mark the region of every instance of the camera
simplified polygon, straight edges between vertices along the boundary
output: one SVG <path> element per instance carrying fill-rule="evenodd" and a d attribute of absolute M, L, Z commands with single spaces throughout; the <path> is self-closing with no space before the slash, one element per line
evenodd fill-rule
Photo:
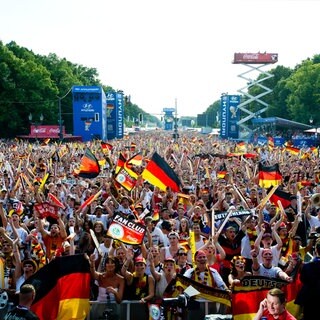
<path fill-rule="evenodd" d="M 319 234 L 316 232 L 311 232 L 309 235 L 308 239 L 315 239 L 319 238 Z"/>
<path fill-rule="evenodd" d="M 190 298 L 187 294 L 183 293 L 182 295 L 181 293 L 178 297 L 172 298 L 164 298 L 162 303 L 163 307 L 177 307 L 184 308 L 188 306 L 188 301 L 189 303 Z"/>

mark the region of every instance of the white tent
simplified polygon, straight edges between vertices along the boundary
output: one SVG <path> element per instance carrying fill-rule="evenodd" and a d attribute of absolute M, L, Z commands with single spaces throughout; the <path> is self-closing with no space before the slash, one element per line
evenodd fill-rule
<path fill-rule="evenodd" d="M 313 128 L 309 129 L 303 131 L 305 132 L 314 133 L 320 133 L 320 128 Z"/>

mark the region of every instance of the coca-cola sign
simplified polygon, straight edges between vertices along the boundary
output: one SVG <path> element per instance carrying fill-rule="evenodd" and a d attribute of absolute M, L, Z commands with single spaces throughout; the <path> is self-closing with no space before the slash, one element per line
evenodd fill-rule
<path fill-rule="evenodd" d="M 58 125 L 41 125 L 35 126 L 37 125 L 31 125 L 30 132 L 30 136 L 38 138 L 57 138 L 59 137 L 60 129 Z M 65 134 L 65 130 L 63 126 L 62 129 L 63 134 Z"/>

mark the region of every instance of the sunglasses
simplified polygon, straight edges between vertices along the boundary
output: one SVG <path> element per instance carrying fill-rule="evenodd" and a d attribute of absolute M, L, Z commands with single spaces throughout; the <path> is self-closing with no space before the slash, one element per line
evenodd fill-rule
<path fill-rule="evenodd" d="M 180 253 L 177 255 L 182 256 L 187 256 L 187 253 Z"/>

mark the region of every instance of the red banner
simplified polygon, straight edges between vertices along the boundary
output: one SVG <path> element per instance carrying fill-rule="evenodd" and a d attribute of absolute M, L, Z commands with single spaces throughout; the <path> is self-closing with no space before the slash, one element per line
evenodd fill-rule
<path fill-rule="evenodd" d="M 58 208 L 55 206 L 47 202 L 42 202 L 44 203 L 36 204 L 34 206 L 36 210 L 39 214 L 39 218 L 41 219 L 45 217 L 51 216 L 52 218 L 57 219 L 58 217 Z"/>
<path fill-rule="evenodd" d="M 36 138 L 59 138 L 59 135 L 60 129 L 58 125 L 31 125 L 30 129 L 30 133 L 29 135 Z M 63 134 L 65 134 L 65 129 L 64 127 L 62 128 Z"/>
<path fill-rule="evenodd" d="M 134 221 L 127 219 L 124 215 L 117 214 L 113 219 L 108 229 L 107 234 L 109 236 L 124 243 L 131 245 L 136 244 L 141 244 L 145 235 L 146 227 L 143 225 Z"/>

